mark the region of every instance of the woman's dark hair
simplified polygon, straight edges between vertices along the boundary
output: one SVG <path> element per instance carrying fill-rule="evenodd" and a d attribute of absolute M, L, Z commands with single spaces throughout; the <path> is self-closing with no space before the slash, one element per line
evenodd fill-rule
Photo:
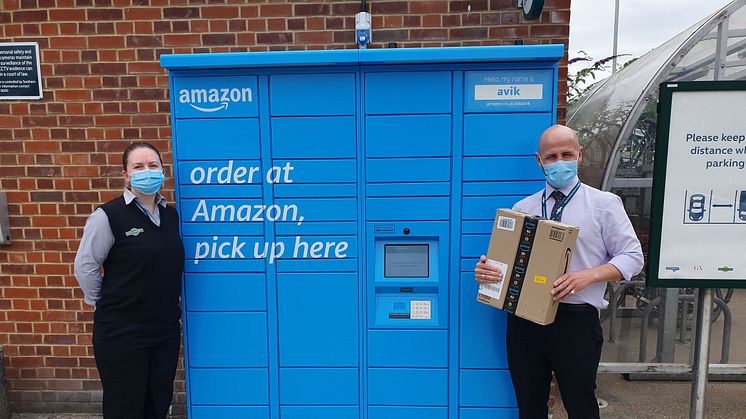
<path fill-rule="evenodd" d="M 138 141 L 140 142 L 134 142 L 128 145 L 125 149 L 123 153 L 122 164 L 125 171 L 127 170 L 127 165 L 129 154 L 136 149 L 141 148 L 147 148 L 153 150 L 157 155 L 162 166 L 162 158 L 159 151 L 151 144 L 146 142 Z"/>

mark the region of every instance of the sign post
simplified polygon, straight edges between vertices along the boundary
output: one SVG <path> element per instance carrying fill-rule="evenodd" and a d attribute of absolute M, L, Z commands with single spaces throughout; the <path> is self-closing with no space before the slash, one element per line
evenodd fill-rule
<path fill-rule="evenodd" d="M 650 249 L 647 286 L 670 288 L 699 288 L 696 340 L 693 369 L 690 418 L 702 418 L 704 414 L 704 397 L 709 364 L 709 347 L 712 306 L 712 288 L 746 288 L 746 263 L 739 255 L 746 246 L 746 120 L 742 117 L 746 112 L 746 81 L 708 81 L 704 82 L 666 82 L 661 84 L 653 189 L 653 206 L 650 233 Z"/>

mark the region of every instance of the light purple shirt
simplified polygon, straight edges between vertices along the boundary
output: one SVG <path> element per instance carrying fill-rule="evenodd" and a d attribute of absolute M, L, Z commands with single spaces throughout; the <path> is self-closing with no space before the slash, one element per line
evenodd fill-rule
<path fill-rule="evenodd" d="M 111 230 L 108 218 L 104 210 L 99 207 L 89 217 L 84 228 L 82 238 L 74 261 L 74 274 L 84 294 L 84 302 L 94 307 L 100 298 L 102 279 L 101 268 L 115 242 L 115 238 Z M 127 206 L 134 203 L 145 213 L 156 226 L 160 226 L 160 212 L 149 213 L 134 193 L 126 189 L 123 194 Z M 157 194 L 157 205 L 165 208 L 167 204 L 163 195 Z"/>
<path fill-rule="evenodd" d="M 609 263 L 617 267 L 627 282 L 643 268 L 643 257 L 641 246 L 621 201 L 617 195 L 599 190 L 581 183 L 580 188 L 567 204 L 562 214 L 561 223 L 578 226 L 580 230 L 575 249 L 568 271 L 572 272 L 594 267 Z M 564 298 L 561 302 L 574 304 L 587 303 L 600 309 L 605 308 L 609 303 L 603 299 L 606 287 L 605 281 L 591 284 L 586 288 Z M 546 190 L 546 212 L 548 218 L 554 204 L 554 199 L 549 196 L 555 189 L 547 184 L 544 189 L 516 203 L 512 209 L 535 215 L 542 215 L 542 193 Z M 577 176 L 570 184 L 561 190 L 567 196 L 578 181 Z"/>

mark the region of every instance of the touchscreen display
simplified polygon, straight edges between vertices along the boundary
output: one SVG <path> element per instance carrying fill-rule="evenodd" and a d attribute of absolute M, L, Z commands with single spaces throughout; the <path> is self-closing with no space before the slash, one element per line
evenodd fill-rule
<path fill-rule="evenodd" d="M 429 244 L 386 244 L 384 247 L 384 277 L 389 278 L 425 278 L 429 276 Z"/>

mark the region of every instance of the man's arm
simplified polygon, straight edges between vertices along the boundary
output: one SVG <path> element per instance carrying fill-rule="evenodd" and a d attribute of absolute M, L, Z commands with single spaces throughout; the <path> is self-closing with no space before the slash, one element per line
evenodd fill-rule
<path fill-rule="evenodd" d="M 606 263 L 595 267 L 573 272 L 569 272 L 562 275 L 554 282 L 552 292 L 554 302 L 561 300 L 570 294 L 581 290 L 595 282 L 603 282 L 618 281 L 623 278 L 622 274 L 616 266 L 610 263 Z"/>
<path fill-rule="evenodd" d="M 555 280 L 552 292 L 555 302 L 565 298 L 568 294 L 580 291 L 595 282 L 606 282 L 624 280 L 629 280 L 643 269 L 643 257 L 641 246 L 619 197 L 615 195 L 609 198 L 606 208 L 600 213 L 601 217 L 602 238 L 607 252 L 612 258 L 607 263 L 594 267 L 574 272 L 568 272 Z"/>

